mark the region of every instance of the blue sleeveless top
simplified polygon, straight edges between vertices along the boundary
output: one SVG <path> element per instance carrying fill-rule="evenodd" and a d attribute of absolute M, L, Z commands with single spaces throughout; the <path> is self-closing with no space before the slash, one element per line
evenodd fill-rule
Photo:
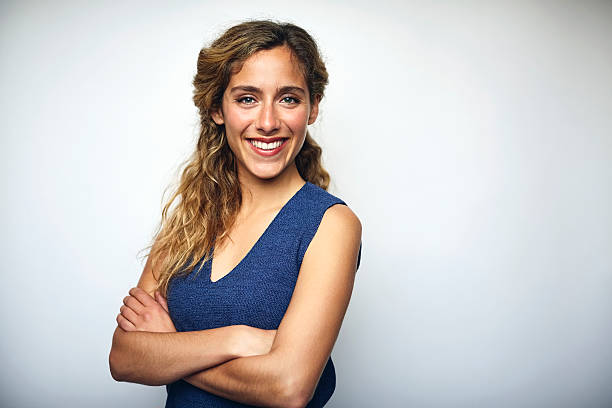
<path fill-rule="evenodd" d="M 347 204 L 311 182 L 306 182 L 282 208 L 250 250 L 232 271 L 213 283 L 210 278 L 212 259 L 207 260 L 198 273 L 199 263 L 189 275 L 175 277 L 169 282 L 167 299 L 170 315 L 178 332 L 196 331 L 232 325 L 246 325 L 268 330 L 277 329 L 290 302 L 304 255 L 317 230 L 325 211 L 334 204 Z M 204 391 L 184 381 L 180 380 L 167 385 L 166 408 L 182 407 L 245 407 L 249 406 Z M 334 365 L 330 356 L 323 371 L 313 397 L 307 407 L 323 407 L 334 392 L 336 382 Z"/>

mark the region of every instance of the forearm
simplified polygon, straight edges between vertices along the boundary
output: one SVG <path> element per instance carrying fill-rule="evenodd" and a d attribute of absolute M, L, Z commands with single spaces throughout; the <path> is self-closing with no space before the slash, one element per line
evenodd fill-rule
<path fill-rule="evenodd" d="M 268 407 L 288 407 L 301 406 L 301 397 L 296 394 L 293 379 L 285 373 L 289 372 L 279 355 L 272 352 L 264 355 L 237 358 L 222 364 L 188 376 L 184 380 L 199 388 L 225 398 L 245 404 Z"/>
<path fill-rule="evenodd" d="M 208 330 L 189 332 L 160 333 L 139 331 L 125 331 L 118 327 L 115 331 L 109 360 L 112 377 L 118 381 L 126 381 L 149 385 L 161 385 L 168 384 L 189 375 L 238 357 L 236 335 L 237 326 L 228 326 Z"/>

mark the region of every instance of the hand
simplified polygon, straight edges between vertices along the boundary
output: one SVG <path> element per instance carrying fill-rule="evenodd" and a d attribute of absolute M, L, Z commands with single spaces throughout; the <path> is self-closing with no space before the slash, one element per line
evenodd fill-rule
<path fill-rule="evenodd" d="M 253 356 L 266 354 L 270 352 L 273 343 L 277 332 L 277 330 L 266 330 L 244 325 L 243 327 L 244 331 L 239 339 L 241 348 L 240 356 L 243 357 Z"/>
<path fill-rule="evenodd" d="M 124 305 L 120 309 L 120 313 L 117 317 L 117 323 L 124 331 L 170 332 L 177 332 L 168 312 L 168 308 L 166 300 L 159 292 L 155 292 L 155 299 L 142 289 L 137 287 L 131 289 L 128 296 L 123 300 Z"/>

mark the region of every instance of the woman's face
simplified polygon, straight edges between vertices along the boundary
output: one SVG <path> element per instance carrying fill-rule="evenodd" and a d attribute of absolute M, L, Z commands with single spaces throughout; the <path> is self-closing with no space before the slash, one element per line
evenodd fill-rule
<path fill-rule="evenodd" d="M 261 179 L 270 179 L 278 176 L 293 163 L 304 142 L 308 125 L 314 122 L 318 113 L 318 100 L 310 101 L 307 85 L 295 58 L 292 58 L 289 48 L 284 46 L 266 50 L 258 51 L 245 61 L 240 71 L 232 75 L 223 96 L 221 111 L 213 112 L 212 119 L 219 125 L 224 124 L 229 145 L 237 160 L 239 178 L 254 176 Z"/>

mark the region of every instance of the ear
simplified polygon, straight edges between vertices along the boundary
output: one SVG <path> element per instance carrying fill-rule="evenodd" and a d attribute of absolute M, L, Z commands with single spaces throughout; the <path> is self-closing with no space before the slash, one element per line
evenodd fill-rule
<path fill-rule="evenodd" d="M 224 124 L 223 114 L 221 109 L 219 107 L 219 109 L 211 111 L 211 116 L 213 120 L 217 125 L 221 125 Z"/>
<path fill-rule="evenodd" d="M 313 124 L 315 121 L 318 115 L 319 109 L 319 103 L 321 99 L 321 95 L 315 95 L 313 99 L 308 120 L 308 125 Z"/>

